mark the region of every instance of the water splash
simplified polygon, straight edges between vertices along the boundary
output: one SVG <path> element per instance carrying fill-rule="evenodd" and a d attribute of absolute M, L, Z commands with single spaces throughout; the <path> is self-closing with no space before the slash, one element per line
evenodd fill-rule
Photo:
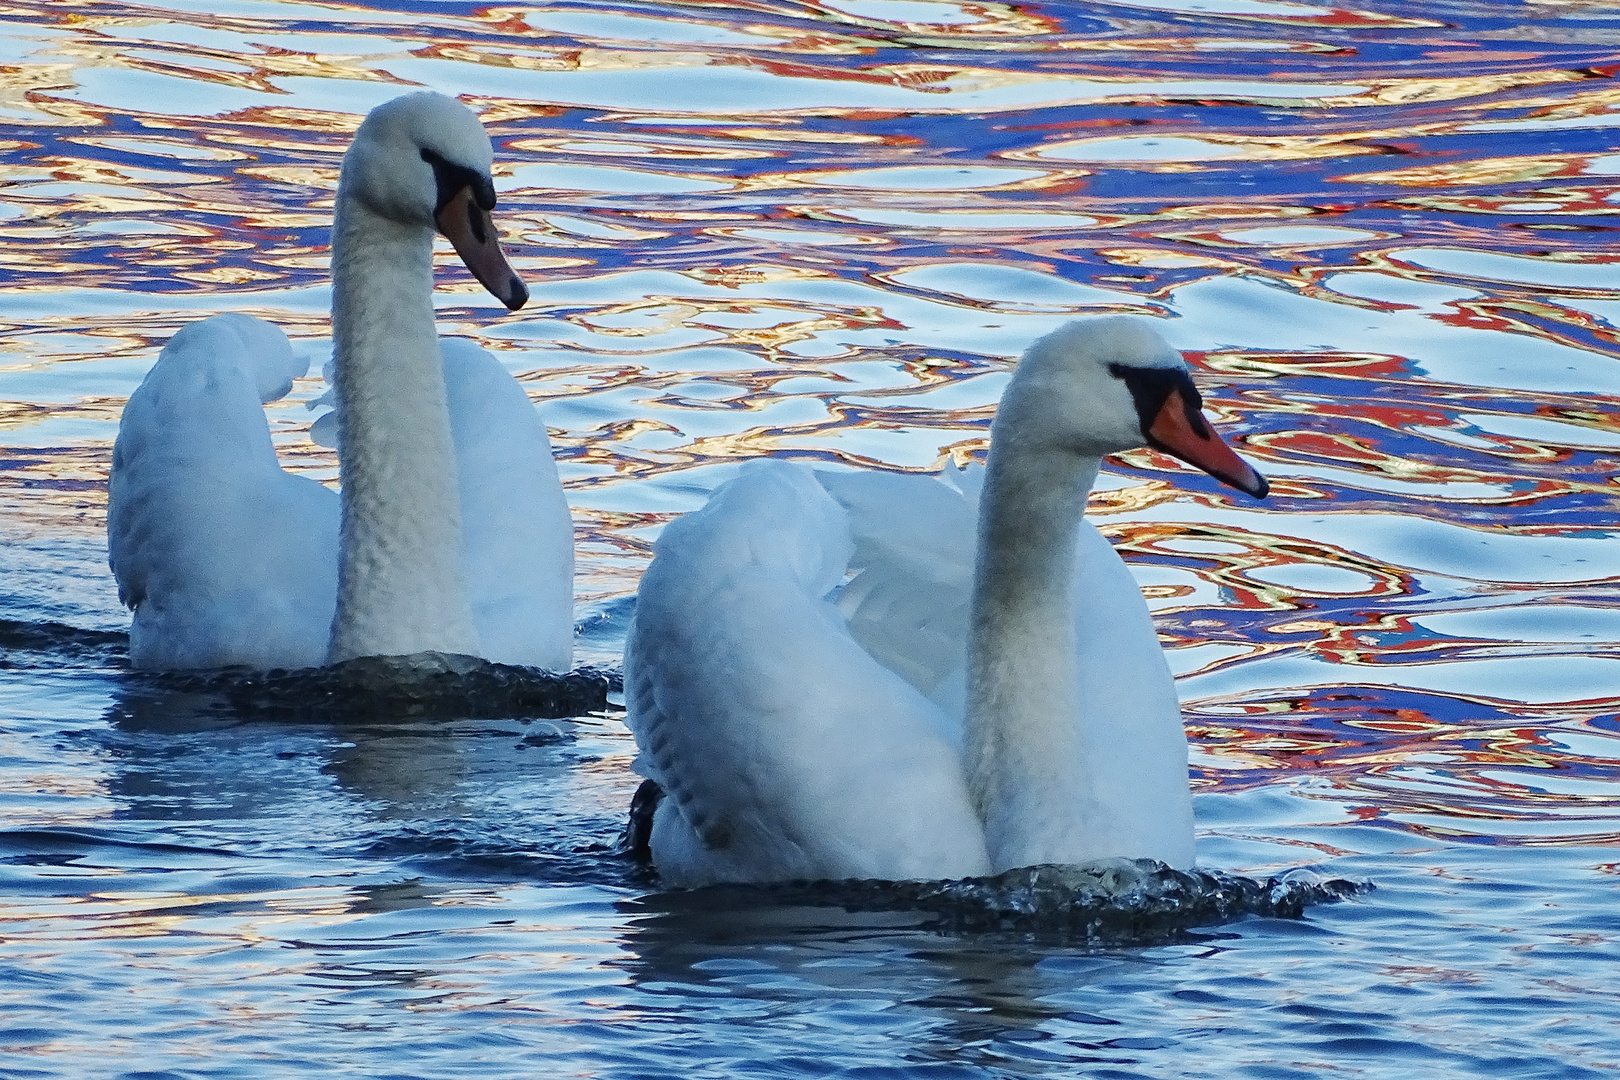
<path fill-rule="evenodd" d="M 1010 932 L 1097 946 L 1142 945 L 1190 939 L 1197 930 L 1248 917 L 1301 919 L 1309 906 L 1335 902 L 1371 890 L 1371 884 L 1324 877 L 1304 868 L 1262 880 L 1219 872 L 1177 870 L 1157 861 L 1115 859 L 1077 866 L 1051 865 L 1020 868 L 993 877 L 934 882 L 861 881 L 709 886 L 702 889 L 664 893 L 637 903 L 634 908 L 695 920 L 725 922 L 749 909 L 840 908 L 849 913 L 903 913 L 921 917 L 918 926 L 941 933 Z"/>

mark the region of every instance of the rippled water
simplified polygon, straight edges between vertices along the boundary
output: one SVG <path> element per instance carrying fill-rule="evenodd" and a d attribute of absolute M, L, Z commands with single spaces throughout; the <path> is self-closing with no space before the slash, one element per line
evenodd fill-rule
<path fill-rule="evenodd" d="M 1620 15 L 1607 3 L 1370 1 L 1354 10 L 1268 0 L 1133 0 L 1015 5 L 918 0 L 560 3 L 550 6 L 17 0 L 0 9 L 0 760 L 0 1077 L 199 1076 L 983 1077 L 1612 1076 L 1620 1063 L 1620 551 L 1615 525 L 1620 444 Z M 979 453 L 1012 356 L 1075 314 L 1151 313 L 1196 364 L 1213 414 L 1273 481 L 1273 498 L 1255 506 L 1148 450 L 1112 461 L 1092 505 L 1155 604 L 1193 734 L 1201 865 L 1265 875 L 1304 865 L 1378 887 L 1298 920 L 1249 919 L 1155 948 L 1098 948 L 1024 931 L 952 932 L 905 912 L 852 910 L 824 898 L 671 895 L 608 851 L 635 785 L 632 745 L 614 709 L 569 720 L 276 720 L 129 676 L 103 536 L 107 463 L 121 403 L 182 322 L 232 308 L 275 319 L 319 368 L 329 351 L 325 241 L 341 149 L 366 108 L 417 85 L 463 95 L 496 136 L 503 225 L 535 299 L 507 316 L 445 254 L 441 330 L 476 337 L 519 373 L 553 431 L 580 538 L 581 662 L 615 664 L 631 593 L 656 530 L 755 455 L 922 471 Z M 333 457 L 307 440 L 314 375 L 271 415 L 288 466 L 332 479 Z"/>

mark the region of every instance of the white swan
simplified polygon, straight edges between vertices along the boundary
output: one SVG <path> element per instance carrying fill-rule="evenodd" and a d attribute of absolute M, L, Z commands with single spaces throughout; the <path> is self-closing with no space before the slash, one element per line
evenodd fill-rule
<path fill-rule="evenodd" d="M 418 92 L 379 106 L 363 122 L 343 162 L 332 240 L 334 375 L 342 496 L 279 468 L 262 405 L 285 394 L 302 371 L 281 331 L 248 315 L 222 315 L 189 325 L 175 335 L 123 411 L 109 485 L 108 553 L 124 604 L 132 608 L 131 663 L 142 668 L 307 667 L 364 655 L 402 655 L 431 650 L 567 671 L 572 659 L 572 529 L 545 428 L 525 394 L 494 358 L 467 341 L 439 341 L 434 323 L 432 249 L 435 231 L 444 233 L 479 280 L 510 309 L 522 306 L 528 293 L 503 256 L 488 212 L 495 204 L 490 140 L 473 113 L 450 97 Z"/>
<path fill-rule="evenodd" d="M 1204 421 L 1185 363 L 1145 321 L 1113 316 L 1071 324 L 1033 345 L 1018 365 L 997 412 L 973 541 L 974 474 L 956 491 L 927 477 L 817 475 L 793 463 L 763 462 L 717 490 L 704 508 L 668 525 L 641 584 L 624 664 L 628 719 L 641 751 L 640 768 L 666 792 L 653 817 L 649 847 L 665 883 L 838 878 L 931 879 L 981 875 L 1021 866 L 1147 856 L 1184 868 L 1194 861 L 1187 751 L 1174 685 L 1139 588 L 1109 544 L 1081 517 L 1103 455 L 1152 443 L 1259 497 L 1266 482 L 1226 447 Z"/>

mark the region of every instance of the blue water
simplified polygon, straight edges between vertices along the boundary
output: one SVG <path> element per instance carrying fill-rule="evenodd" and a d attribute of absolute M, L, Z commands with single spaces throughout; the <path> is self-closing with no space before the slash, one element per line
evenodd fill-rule
<path fill-rule="evenodd" d="M 1268 0 L 1005 4 L 896 0 L 551 5 L 23 2 L 0 11 L 0 1070 L 0 1077 L 668 1077 L 1602 1077 L 1620 1070 L 1620 499 L 1620 15 L 1600 4 L 1367 2 L 1352 10 Z M 913 910 L 858 910 L 829 896 L 672 894 L 611 850 L 638 779 L 617 705 L 570 719 L 271 719 L 131 676 L 103 540 L 106 474 L 120 406 L 176 327 L 215 310 L 247 310 L 283 325 L 312 369 L 270 417 L 286 465 L 333 481 L 335 460 L 307 438 L 328 340 L 325 248 L 337 162 L 363 111 L 416 85 L 462 95 L 494 133 L 507 244 L 535 299 L 507 316 L 444 253 L 440 330 L 476 337 L 519 373 L 552 431 L 579 536 L 580 662 L 613 667 L 651 538 L 751 457 L 770 454 L 869 468 L 930 469 L 980 453 L 1009 362 L 1039 334 L 1079 314 L 1153 314 L 1196 367 L 1212 416 L 1274 485 L 1257 506 L 1147 450 L 1110 462 L 1091 509 L 1141 579 L 1178 675 L 1192 741 L 1201 866 L 1265 877 L 1299 867 L 1376 886 L 1297 920 L 1248 918 L 1145 947 L 1099 945 L 1048 932 L 952 930 Z"/>

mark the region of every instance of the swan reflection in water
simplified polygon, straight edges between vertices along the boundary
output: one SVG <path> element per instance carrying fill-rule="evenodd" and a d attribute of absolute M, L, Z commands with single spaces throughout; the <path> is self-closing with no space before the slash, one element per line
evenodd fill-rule
<path fill-rule="evenodd" d="M 610 965 L 622 969 L 639 991 L 633 1001 L 681 1000 L 687 1008 L 724 1007 L 731 1052 L 746 1057 L 757 1030 L 757 1052 L 774 1060 L 782 1051 L 771 1021 L 789 1012 L 797 1025 L 810 1030 L 837 1030 L 840 1043 L 870 1035 L 886 1044 L 900 1031 L 921 1058 L 948 1061 L 954 1067 L 1006 1067 L 1009 1044 L 1049 1044 L 1059 1059 L 1098 1048 L 1123 1040 L 1108 1057 L 1123 1064 L 1133 1059 L 1133 1037 L 1165 1034 L 1157 1018 L 1143 1017 L 1144 1001 L 1179 984 L 1165 985 L 1165 959 L 1153 951 L 1023 932 L 942 933 L 915 912 L 850 911 L 830 901 L 817 902 L 809 888 L 799 904 L 763 890 L 750 902 L 744 886 L 717 897 L 713 889 L 659 894 L 621 903 L 625 956 Z M 1238 932 L 1207 931 L 1179 934 L 1174 952 L 1179 960 L 1219 955 Z"/>

